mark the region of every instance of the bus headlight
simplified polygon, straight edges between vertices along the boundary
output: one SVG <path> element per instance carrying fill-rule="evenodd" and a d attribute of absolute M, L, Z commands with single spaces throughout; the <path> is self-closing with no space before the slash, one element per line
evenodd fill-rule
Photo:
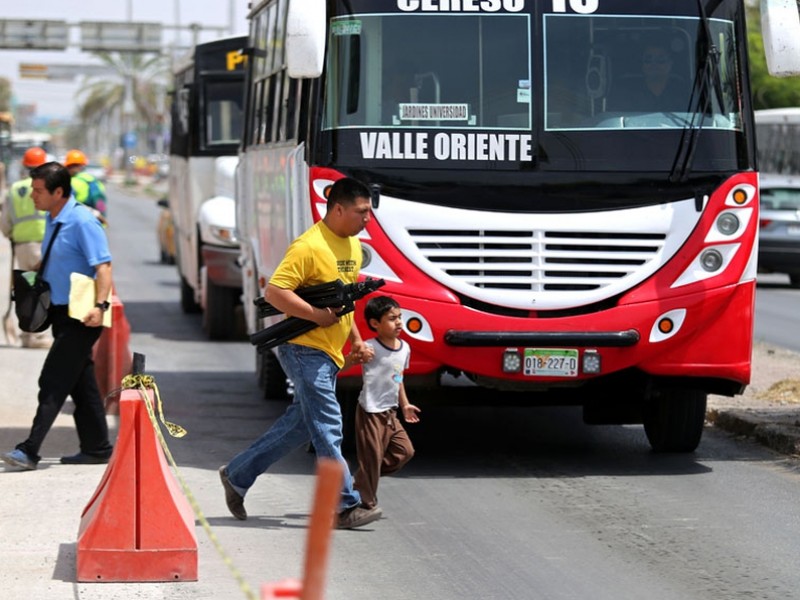
<path fill-rule="evenodd" d="M 710 248 L 704 251 L 703 251 L 700 257 L 700 264 L 705 271 L 712 272 L 718 271 L 722 266 L 723 262 L 723 258 L 720 252 L 714 248 Z"/>
<path fill-rule="evenodd" d="M 672 284 L 671 288 L 676 288 L 714 277 L 719 275 L 734 258 L 742 244 L 720 244 L 708 247 L 695 256 L 691 263 L 676 281 Z"/>
<path fill-rule="evenodd" d="M 717 229 L 724 235 L 729 236 L 735 234 L 738 230 L 740 226 L 740 222 L 737 216 L 731 212 L 726 212 L 719 215 L 716 222 Z"/>
<path fill-rule="evenodd" d="M 216 239 L 226 244 L 234 245 L 238 242 L 234 228 L 210 225 L 209 230 Z"/>
<path fill-rule="evenodd" d="M 372 253 L 371 249 L 367 246 L 361 243 L 362 253 L 362 263 L 361 268 L 363 269 L 369 266 L 372 261 Z"/>

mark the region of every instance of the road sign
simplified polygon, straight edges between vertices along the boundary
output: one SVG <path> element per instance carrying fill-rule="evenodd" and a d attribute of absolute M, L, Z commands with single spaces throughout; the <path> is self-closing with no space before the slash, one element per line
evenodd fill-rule
<path fill-rule="evenodd" d="M 21 78 L 36 79 L 44 79 L 52 81 L 70 81 L 79 76 L 91 77 L 112 76 L 116 76 L 116 71 L 110 67 L 105 65 L 79 64 L 48 64 L 26 63 L 19 63 L 19 74 Z"/>
<path fill-rule="evenodd" d="M 69 31 L 66 21 L 42 20 L 0 20 L 0 48 L 11 49 L 66 50 L 69 40 Z"/>
<path fill-rule="evenodd" d="M 134 148 L 137 143 L 137 136 L 135 132 L 128 132 L 123 135 L 123 146 L 128 149 Z"/>
<path fill-rule="evenodd" d="M 36 79 L 48 79 L 48 66 L 43 64 L 21 63 L 19 65 L 19 74 L 21 78 Z"/>
<path fill-rule="evenodd" d="M 81 37 L 80 45 L 82 50 L 87 51 L 153 52 L 158 53 L 162 48 L 161 39 L 162 27 L 161 23 L 131 22 L 91 22 L 85 21 L 80 23 Z"/>

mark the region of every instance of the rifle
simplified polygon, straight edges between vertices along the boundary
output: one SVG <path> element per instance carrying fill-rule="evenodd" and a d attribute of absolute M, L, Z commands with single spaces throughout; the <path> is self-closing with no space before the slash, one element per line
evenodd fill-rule
<path fill-rule="evenodd" d="M 347 314 L 355 309 L 355 302 L 385 285 L 385 280 L 368 278 L 364 281 L 346 284 L 339 280 L 298 289 L 294 292 L 313 306 L 319 308 L 334 308 L 344 307 L 336 316 L 341 316 Z M 315 322 L 295 317 L 289 317 L 284 320 L 261 330 L 249 336 L 251 343 L 256 346 L 260 353 L 294 338 L 317 327 Z M 253 301 L 257 308 L 257 314 L 260 319 L 282 313 L 266 301 L 262 296 Z"/>

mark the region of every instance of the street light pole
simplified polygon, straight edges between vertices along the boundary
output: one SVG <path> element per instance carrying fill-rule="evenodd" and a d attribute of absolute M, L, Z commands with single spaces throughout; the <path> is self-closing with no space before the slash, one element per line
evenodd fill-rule
<path fill-rule="evenodd" d="M 125 185 L 131 185 L 135 182 L 132 171 L 133 167 L 131 160 L 131 151 L 135 134 L 133 132 L 133 112 L 134 112 L 132 91 L 133 83 L 132 75 L 129 70 L 125 74 L 125 85 L 123 107 L 123 119 L 124 125 L 123 130 L 123 144 L 124 150 L 123 154 L 125 162 Z"/>

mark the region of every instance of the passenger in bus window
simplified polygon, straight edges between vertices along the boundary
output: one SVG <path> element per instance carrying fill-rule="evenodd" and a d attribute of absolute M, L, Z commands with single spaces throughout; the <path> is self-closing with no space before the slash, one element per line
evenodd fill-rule
<path fill-rule="evenodd" d="M 406 62 L 396 62 L 388 65 L 384 68 L 381 103 L 381 125 L 386 126 L 397 125 L 401 122 L 400 104 L 419 102 L 416 73 L 417 66 Z"/>
<path fill-rule="evenodd" d="M 684 112 L 688 110 L 689 92 L 687 82 L 673 74 L 674 58 L 667 43 L 652 40 L 644 46 L 640 61 L 641 74 L 630 76 L 623 76 L 614 83 L 607 105 L 608 111 L 625 111 L 645 113 L 650 112 Z"/>
<path fill-rule="evenodd" d="M 408 401 L 403 382 L 404 371 L 408 368 L 410 359 L 410 347 L 400 336 L 403 328 L 402 313 L 398 302 L 389 296 L 381 295 L 370 298 L 365 307 L 364 316 L 369 328 L 377 334 L 374 338 L 365 342 L 368 350 L 359 356 L 349 355 L 346 360 L 344 369 L 351 364 L 363 363 L 363 386 L 359 396 L 356 417 L 356 444 L 358 460 L 358 469 L 354 476 L 354 487 L 360 493 L 363 506 L 373 508 L 377 506 L 377 490 L 380 477 L 397 473 L 414 455 L 414 448 L 407 433 L 398 417 L 398 409 L 406 423 L 418 423 L 420 409 Z"/>

